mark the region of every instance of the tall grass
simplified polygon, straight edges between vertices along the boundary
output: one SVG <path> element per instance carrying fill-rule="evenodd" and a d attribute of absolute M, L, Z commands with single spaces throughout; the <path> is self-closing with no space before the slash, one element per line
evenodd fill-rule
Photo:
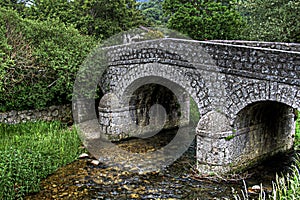
<path fill-rule="evenodd" d="M 75 130 L 72 130 L 58 122 L 37 122 L 35 123 L 30 122 L 14 125 L 0 124 L 0 199 L 21 199 L 26 193 L 37 192 L 39 189 L 40 181 L 60 167 L 75 160 L 81 151 L 79 147 L 81 143 L 79 138 Z"/>
<path fill-rule="evenodd" d="M 300 165 L 299 156 L 292 168 L 292 172 L 285 177 L 276 177 L 276 183 L 273 183 L 273 188 L 272 199 L 292 200 L 299 200 L 300 198 L 300 175 L 299 168 L 300 170 Z"/>
<path fill-rule="evenodd" d="M 291 167 L 291 173 L 288 174 L 284 177 L 282 177 L 276 176 L 276 180 L 273 184 L 272 193 L 268 196 L 264 191 L 262 185 L 260 186 L 261 190 L 259 194 L 257 199 L 260 200 L 264 200 L 268 199 L 275 200 L 299 200 L 300 198 L 300 165 L 299 156 L 295 163 L 296 164 Z M 235 200 L 249 200 L 254 198 L 250 197 L 245 182 L 244 183 L 244 191 L 240 191 L 242 192 L 242 198 L 233 188 L 233 196 Z"/>
<path fill-rule="evenodd" d="M 294 147 L 296 151 L 299 151 L 300 149 L 300 118 L 299 116 L 296 122 L 295 138 Z M 298 111 L 299 112 L 300 114 L 300 111 Z M 297 160 L 299 160 L 300 158 Z"/>
<path fill-rule="evenodd" d="M 276 180 L 273 184 L 272 192 L 270 195 L 266 195 L 266 194 L 262 189 L 258 197 L 259 200 L 271 199 L 276 200 L 299 200 L 300 198 L 300 154 L 297 154 L 295 161 L 291 168 L 291 172 L 284 177 L 285 176 L 282 177 L 276 176 Z M 298 118 L 296 123 L 295 138 L 295 150 L 300 150 L 300 118 Z M 245 188 L 244 190 L 246 191 L 242 191 L 242 198 L 233 188 L 233 196 L 235 200 L 242 200 L 242 199 L 246 200 L 253 199 L 248 196 L 247 187 L 244 181 L 244 183 Z M 263 188 L 262 185 L 261 188 Z"/>

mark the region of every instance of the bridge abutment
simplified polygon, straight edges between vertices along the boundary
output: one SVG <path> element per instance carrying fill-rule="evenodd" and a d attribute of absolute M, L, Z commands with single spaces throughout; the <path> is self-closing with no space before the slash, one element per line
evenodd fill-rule
<path fill-rule="evenodd" d="M 224 114 L 215 111 L 211 111 L 201 118 L 199 122 L 196 130 L 197 144 L 196 159 L 197 157 L 197 168 L 200 173 L 208 174 L 209 173 L 225 173 L 230 171 L 230 166 L 232 162 L 232 158 L 233 142 L 231 139 L 233 133 L 232 128 L 228 119 Z"/>

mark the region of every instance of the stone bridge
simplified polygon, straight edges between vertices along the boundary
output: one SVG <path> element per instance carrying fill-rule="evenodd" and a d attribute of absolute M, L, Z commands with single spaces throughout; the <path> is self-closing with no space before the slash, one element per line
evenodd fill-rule
<path fill-rule="evenodd" d="M 190 101 L 195 101 L 200 118 L 194 126 L 197 145 L 197 167 L 200 172 L 215 172 L 222 173 L 246 167 L 277 153 L 292 149 L 295 129 L 295 121 L 300 104 L 300 44 L 233 41 L 198 41 L 166 38 L 164 39 L 154 40 L 109 47 L 106 54 L 108 69 L 103 80 L 100 85 L 104 95 L 99 104 L 99 119 L 102 131 L 106 133 L 110 140 L 118 140 L 130 137 L 137 136 L 141 133 L 128 130 L 130 123 L 145 127 L 152 123 L 149 114 L 150 107 L 154 104 L 160 104 L 166 109 L 166 121 L 164 128 L 183 126 L 190 122 Z M 121 103 L 114 100 L 123 98 L 120 96 L 126 96 L 127 100 Z"/>

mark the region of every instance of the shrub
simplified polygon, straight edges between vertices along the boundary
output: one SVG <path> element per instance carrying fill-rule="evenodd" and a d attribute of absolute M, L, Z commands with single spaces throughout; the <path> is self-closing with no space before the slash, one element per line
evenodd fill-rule
<path fill-rule="evenodd" d="M 65 103 L 70 101 L 72 92 L 73 84 L 78 69 L 85 57 L 95 44 L 95 40 L 90 37 L 80 35 L 78 31 L 72 27 L 67 27 L 62 23 L 56 20 L 41 22 L 20 18 L 15 11 L 7 10 L 0 8 L 0 39 L 1 43 L 0 50 L 0 61 L 1 65 L 0 70 L 0 111 L 16 109 L 17 110 L 39 108 L 52 105 Z"/>

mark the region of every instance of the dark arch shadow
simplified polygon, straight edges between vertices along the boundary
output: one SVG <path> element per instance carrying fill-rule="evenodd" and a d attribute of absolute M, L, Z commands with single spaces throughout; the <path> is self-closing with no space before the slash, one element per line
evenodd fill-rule
<path fill-rule="evenodd" d="M 247 163 L 249 164 L 264 160 L 276 154 L 290 150 L 293 146 L 293 143 L 295 131 L 295 120 L 294 109 L 286 104 L 274 101 L 257 101 L 259 102 L 252 103 L 240 110 L 234 122 L 234 126 L 235 134 L 238 139 L 234 140 L 236 148 L 233 157 L 237 159 L 239 163 Z"/>

